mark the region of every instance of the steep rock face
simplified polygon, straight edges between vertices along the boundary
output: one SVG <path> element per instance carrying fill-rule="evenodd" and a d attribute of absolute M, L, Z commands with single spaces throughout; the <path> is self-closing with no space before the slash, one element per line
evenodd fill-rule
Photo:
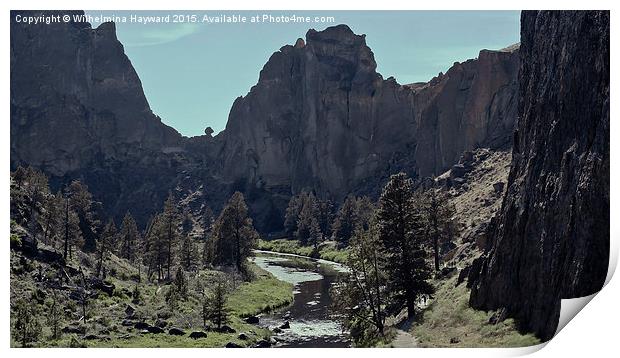
<path fill-rule="evenodd" d="M 88 23 L 75 22 L 29 25 L 15 21 L 16 15 L 31 16 L 60 14 L 79 15 L 82 11 L 13 11 L 11 15 L 11 167 L 23 164 L 40 168 L 50 175 L 52 183 L 58 186 L 72 179 L 80 179 L 88 184 L 96 199 L 103 202 L 106 214 L 121 217 L 129 208 L 142 225 L 161 204 L 169 191 L 175 187 L 179 168 L 189 162 L 182 150 L 183 138 L 173 129 L 165 125 L 151 111 L 143 92 L 140 80 L 116 37 L 114 23 L 105 23 L 94 30 Z"/>
<path fill-rule="evenodd" d="M 224 144 L 220 154 L 223 177 L 272 198 L 280 196 L 283 204 L 288 196 L 303 189 L 310 189 L 339 201 L 349 192 L 375 195 L 390 174 L 403 170 L 413 176 L 439 174 L 456 162 L 463 151 L 480 146 L 500 147 L 508 145 L 515 119 L 518 58 L 517 51 L 482 51 L 479 58 L 456 64 L 448 71 L 425 84 L 401 86 L 392 78 L 385 80 L 377 72 L 373 53 L 366 45 L 364 35 L 356 35 L 344 24 L 318 32 L 310 29 L 305 40 L 299 39 L 294 46 L 285 46 L 271 56 L 261 72 L 258 82 L 245 97 L 238 98 L 233 104 L 226 129 L 220 136 Z"/>
<path fill-rule="evenodd" d="M 148 150 L 160 150 L 164 147 L 177 145 L 181 137 L 175 130 L 164 125 L 151 111 L 142 90 L 141 83 L 115 34 L 115 24 L 105 23 L 93 30 L 88 23 L 25 24 L 16 22 L 14 16 L 18 14 L 36 16 L 44 12 L 12 12 L 11 19 L 11 132 L 13 140 L 11 144 L 12 161 L 28 163 L 39 167 L 54 175 L 60 175 L 89 166 L 95 161 L 112 157 L 123 158 L 137 148 Z M 82 12 L 70 12 L 71 16 Z M 62 135 L 51 136 L 51 132 Z"/>
<path fill-rule="evenodd" d="M 471 276 L 473 285 L 470 302 L 476 308 L 491 309 L 506 308 L 525 330 L 534 332 L 543 339 L 551 339 L 557 327 L 561 298 L 571 298 L 592 294 L 602 287 L 607 273 L 609 246 L 609 12 L 587 11 L 524 11 L 521 18 L 521 57 L 518 131 L 515 135 L 512 163 L 507 190 L 499 216 L 490 224 L 488 253 L 477 263 L 480 270 Z"/>

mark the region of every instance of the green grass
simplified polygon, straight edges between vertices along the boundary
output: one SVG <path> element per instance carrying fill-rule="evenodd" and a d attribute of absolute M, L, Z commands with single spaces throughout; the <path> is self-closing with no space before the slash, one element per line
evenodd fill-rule
<path fill-rule="evenodd" d="M 231 312 L 229 325 L 237 331 L 231 334 L 212 332 L 207 332 L 207 338 L 192 340 L 187 335 L 193 331 L 204 330 L 201 316 L 202 298 L 197 285 L 209 289 L 222 273 L 211 270 L 205 270 L 188 275 L 189 293 L 187 299 L 180 300 L 173 312 L 165 300 L 166 292 L 170 289 L 170 285 L 147 282 L 138 283 L 133 280 L 137 273 L 135 268 L 122 259 L 114 257 L 109 261 L 109 266 L 116 276 L 107 278 L 116 286 L 111 296 L 101 293 L 90 301 L 87 309 L 88 319 L 86 324 L 77 320 L 81 315 L 81 309 L 76 302 L 68 298 L 69 290 L 57 291 L 68 311 L 60 327 L 76 324 L 85 328 L 86 335 L 93 334 L 98 335 L 99 339 L 89 340 L 84 339 L 82 334 L 63 334 L 60 340 L 50 340 L 51 332 L 45 321 L 44 307 L 37 305 L 40 309 L 38 318 L 43 325 L 43 333 L 38 342 L 32 343 L 33 347 L 69 347 L 73 345 L 93 347 L 222 347 L 230 341 L 243 346 L 248 346 L 259 340 L 270 338 L 271 332 L 267 329 L 245 323 L 244 317 L 257 314 L 290 304 L 293 299 L 293 286 L 276 278 L 252 263 L 248 266 L 252 273 L 253 281 L 240 283 L 230 293 L 228 304 Z M 39 263 L 44 267 L 46 274 L 56 272 L 47 264 L 22 259 L 19 253 L 11 251 L 11 299 L 30 298 L 39 285 L 34 281 L 33 274 Z M 132 327 L 125 327 L 120 324 L 125 317 L 125 308 L 128 303 L 136 309 L 136 321 L 143 320 L 152 325 L 160 318 L 168 322 L 165 331 L 172 326 L 186 331 L 186 336 L 171 336 L 166 333 L 160 334 L 142 334 Z M 138 303 L 131 302 L 131 293 L 137 284 L 143 299 Z M 238 340 L 239 333 L 244 333 L 250 338 L 246 341 Z M 11 347 L 22 346 L 11 338 Z M 85 270 L 90 270 L 90 266 L 85 266 Z"/>
<path fill-rule="evenodd" d="M 454 277 L 448 280 L 439 282 L 435 298 L 428 308 L 424 310 L 418 319 L 418 323 L 412 326 L 411 333 L 418 338 L 420 347 L 519 347 L 535 345 L 541 342 L 531 334 L 522 334 L 518 332 L 512 319 L 508 319 L 495 325 L 487 323 L 493 312 L 485 312 L 472 309 L 468 304 L 470 292 L 463 283 L 455 288 L 456 278 Z M 459 343 L 449 343 L 454 338 L 458 339 Z"/>
<path fill-rule="evenodd" d="M 246 317 L 252 315 L 256 315 L 262 312 L 268 312 L 274 309 L 288 305 L 293 301 L 293 285 L 289 283 L 276 279 L 274 276 L 252 264 L 250 267 L 253 271 L 256 278 L 254 281 L 242 283 L 229 297 L 228 304 L 233 313 L 240 317 Z"/>
<path fill-rule="evenodd" d="M 304 256 L 312 256 L 314 249 L 312 246 L 301 246 L 298 240 L 278 239 L 276 240 L 259 240 L 258 249 L 268 251 L 293 254 Z M 346 263 L 348 253 L 346 249 L 338 249 L 335 242 L 330 241 L 319 244 L 319 253 L 318 258 L 343 264 Z"/>

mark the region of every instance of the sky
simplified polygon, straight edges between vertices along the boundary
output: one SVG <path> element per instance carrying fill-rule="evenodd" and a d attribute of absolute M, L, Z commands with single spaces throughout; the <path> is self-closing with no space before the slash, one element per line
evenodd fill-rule
<path fill-rule="evenodd" d="M 258 79 L 260 70 L 272 54 L 287 44 L 294 44 L 297 38 L 303 38 L 310 27 L 319 30 L 342 23 L 346 24 L 357 34 L 366 34 L 366 42 L 374 53 L 378 71 L 385 78 L 392 76 L 400 83 L 426 82 L 440 72 L 444 72 L 455 63 L 477 57 L 480 49 L 500 49 L 519 42 L 520 11 L 235 11 L 85 11 L 90 16 L 118 16 L 116 23 L 117 35 L 140 78 L 151 109 L 166 123 L 186 136 L 204 135 L 204 129 L 209 125 L 217 133 L 225 128 L 230 108 L 235 98 L 246 95 Z M 251 16 L 309 16 L 313 21 L 315 16 L 333 17 L 333 22 L 289 23 L 271 22 L 251 23 Z M 214 23 L 208 21 L 221 15 L 246 16 L 246 23 Z M 138 17 L 171 15 L 168 23 L 138 23 Z M 189 19 L 185 15 L 196 15 L 195 22 L 174 23 L 175 15 L 182 15 L 176 19 Z M 100 18 L 91 20 L 93 27 L 99 26 Z"/>

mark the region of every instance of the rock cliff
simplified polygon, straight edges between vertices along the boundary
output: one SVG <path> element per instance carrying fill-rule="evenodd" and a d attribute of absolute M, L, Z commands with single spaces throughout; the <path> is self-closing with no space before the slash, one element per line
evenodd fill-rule
<path fill-rule="evenodd" d="M 377 72 L 373 53 L 366 44 L 364 35 L 356 35 L 344 24 L 319 32 L 311 30 L 293 46 L 285 46 L 273 54 L 262 70 L 258 82 L 245 97 L 237 98 L 232 107 L 226 129 L 221 135 L 223 143 L 220 162 L 224 177 L 273 198 L 273 193 L 286 196 L 304 189 L 314 190 L 320 195 L 340 200 L 350 192 L 375 195 L 390 174 L 403 170 L 414 176 L 438 175 L 455 163 L 463 151 L 481 146 L 497 148 L 509 145 L 516 115 L 516 99 L 518 60 L 518 50 L 493 51 L 483 50 L 477 59 L 455 64 L 446 72 L 426 83 L 411 85 L 399 85 L 394 78 L 385 79 Z"/>
<path fill-rule="evenodd" d="M 609 11 L 523 11 L 521 18 L 521 59 L 519 95 L 519 121 L 514 138 L 513 157 L 505 195 L 500 213 L 492 222 L 487 235 L 490 239 L 486 254 L 473 266 L 479 268 L 470 275 L 470 282 L 473 286 L 470 301 L 473 307 L 492 310 L 505 308 L 510 316 L 515 317 L 522 329 L 533 332 L 545 340 L 552 338 L 557 326 L 561 299 L 590 295 L 602 287 L 607 273 L 609 246 Z"/>
<path fill-rule="evenodd" d="M 26 164 L 43 169 L 57 186 L 73 178 L 83 179 L 110 215 L 120 218 L 129 208 L 142 225 L 160 206 L 169 191 L 174 190 L 182 200 L 191 195 L 194 208 L 207 202 L 216 211 L 235 189 L 245 193 L 258 227 L 265 232 L 279 229 L 289 196 L 303 189 L 315 190 L 320 196 L 340 200 L 350 192 L 376 195 L 390 174 L 403 170 L 414 176 L 440 174 L 456 162 L 464 150 L 481 146 L 495 148 L 508 146 L 515 120 L 518 56 L 518 50 L 481 51 L 478 58 L 457 64 L 427 83 L 400 85 L 393 78 L 385 79 L 377 72 L 373 53 L 366 44 L 364 35 L 355 35 L 345 24 L 319 31 L 309 30 L 305 38 L 274 53 L 261 71 L 258 82 L 247 95 L 234 101 L 225 131 L 215 136 L 183 137 L 153 114 L 143 93 L 140 81 L 115 34 L 114 23 L 106 23 L 94 29 L 87 23 L 58 23 L 50 25 L 26 25 L 16 22 L 13 11 L 11 22 L 11 167 Z M 42 12 L 19 12 L 36 16 Z"/>
<path fill-rule="evenodd" d="M 30 25 L 16 21 L 16 15 L 29 16 L 68 14 L 81 15 L 83 11 L 12 11 L 11 16 L 11 92 L 10 96 L 11 116 L 11 167 L 30 165 L 45 170 L 56 188 L 72 179 L 80 179 L 88 184 L 96 199 L 103 202 L 106 214 L 121 218 L 129 209 L 142 225 L 160 205 L 169 191 L 175 189 L 184 174 L 182 168 L 203 163 L 185 152 L 184 146 L 188 141 L 172 128 L 165 125 L 151 110 L 143 92 L 141 82 L 116 36 L 114 23 L 105 23 L 94 29 L 87 23 L 74 22 Z"/>

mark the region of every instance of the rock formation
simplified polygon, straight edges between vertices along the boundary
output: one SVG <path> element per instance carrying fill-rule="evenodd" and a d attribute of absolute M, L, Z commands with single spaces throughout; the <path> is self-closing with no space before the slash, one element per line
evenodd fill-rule
<path fill-rule="evenodd" d="M 283 211 L 290 196 L 306 188 L 338 201 L 351 192 L 376 195 L 390 174 L 403 170 L 414 176 L 439 174 L 456 162 L 463 151 L 481 146 L 496 148 L 509 145 L 515 117 L 518 50 L 481 51 L 478 59 L 458 63 L 428 83 L 401 86 L 392 78 L 385 80 L 377 72 L 373 53 L 366 45 L 364 35 L 356 35 L 344 24 L 318 32 L 312 29 L 301 39 L 273 54 L 262 70 L 258 82 L 245 97 L 238 98 L 233 104 L 225 131 L 212 138 L 208 127 L 202 137 L 185 138 L 163 123 L 150 109 L 135 71 L 116 37 L 114 23 L 105 23 L 94 30 L 89 24 L 72 22 L 47 25 L 26 25 L 16 22 L 13 11 L 11 26 L 11 167 L 26 163 L 44 170 L 56 186 L 75 178 L 83 180 L 110 215 L 120 218 L 129 209 L 142 226 L 171 190 L 197 211 L 206 204 L 217 210 L 234 190 L 244 191 L 258 228 L 265 233 L 282 226 Z"/>
<path fill-rule="evenodd" d="M 108 214 L 121 218 L 128 209 L 143 224 L 165 198 L 168 192 L 176 187 L 180 170 L 188 162 L 182 146 L 186 140 L 172 128 L 165 125 L 151 110 L 144 95 L 140 80 L 116 37 L 114 23 L 105 23 L 94 29 L 87 23 L 74 22 L 30 25 L 15 21 L 16 15 L 30 16 L 62 14 L 81 15 L 83 11 L 13 11 L 11 15 L 11 122 L 11 167 L 30 165 L 44 170 L 51 178 L 56 187 L 72 179 L 80 179 L 88 184 L 96 199 L 103 202 Z"/>
<path fill-rule="evenodd" d="M 470 302 L 474 307 L 491 310 L 506 308 L 509 315 L 516 318 L 522 329 L 533 332 L 546 341 L 552 337 L 557 327 L 561 298 L 573 298 L 592 294 L 602 288 L 607 272 L 609 253 L 609 27 L 609 11 L 523 11 L 521 19 L 521 57 L 518 129 L 514 137 L 513 158 L 505 196 L 500 213 L 492 222 L 488 231 L 489 243 L 487 252 L 473 267 L 479 268 L 470 274 L 472 289 Z"/>
<path fill-rule="evenodd" d="M 403 169 L 413 176 L 438 175 L 455 163 L 463 151 L 481 146 L 496 148 L 509 145 L 516 114 L 516 101 L 518 50 L 494 51 L 482 50 L 478 58 L 457 64 L 428 83 L 400 86 L 393 77 L 386 80 L 377 72 L 373 52 L 366 46 L 365 35 L 356 35 L 344 24 L 318 32 L 310 29 L 304 41 L 298 40 L 295 46 L 285 46 L 271 56 L 261 72 L 258 82 L 245 97 L 238 97 L 232 107 L 226 129 L 222 134 L 223 147 L 220 160 L 223 177 L 244 187 L 259 193 L 258 198 L 268 198 L 271 203 L 281 197 L 280 203 L 275 203 L 280 211 L 289 195 L 306 188 L 338 201 L 351 192 L 376 195 L 388 176 Z M 257 212 L 265 212 L 264 206 Z"/>

